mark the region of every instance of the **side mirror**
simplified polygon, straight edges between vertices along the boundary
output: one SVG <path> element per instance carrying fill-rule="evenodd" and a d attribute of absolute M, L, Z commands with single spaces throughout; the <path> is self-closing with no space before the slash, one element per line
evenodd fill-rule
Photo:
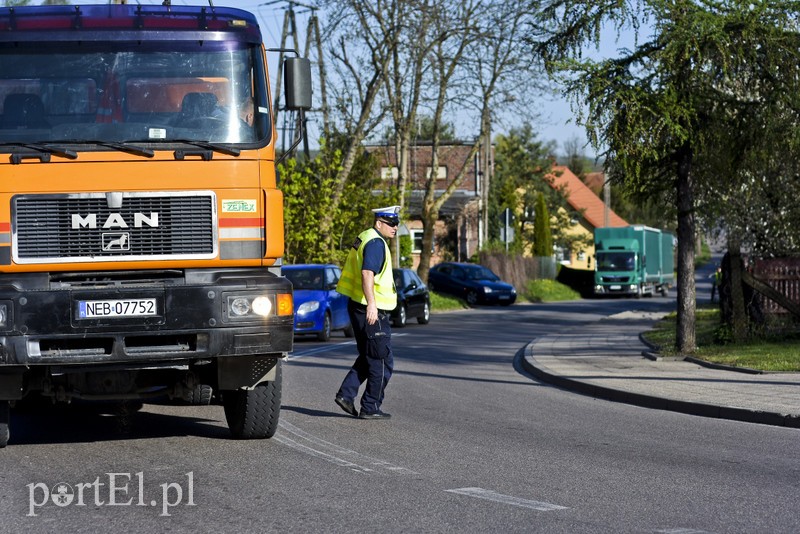
<path fill-rule="evenodd" d="M 287 58 L 284 62 L 284 73 L 286 108 L 292 110 L 309 110 L 312 106 L 311 64 L 309 59 L 305 58 Z"/>

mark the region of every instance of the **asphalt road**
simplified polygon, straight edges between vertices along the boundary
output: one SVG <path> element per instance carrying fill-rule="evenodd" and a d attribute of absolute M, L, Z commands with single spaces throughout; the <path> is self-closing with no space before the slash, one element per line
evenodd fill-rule
<path fill-rule="evenodd" d="M 49 413 L 13 414 L 12 444 L 0 453 L 0 532 L 102 531 L 109 532 L 661 532 L 665 533 L 800 532 L 800 434 L 797 430 L 698 417 L 607 402 L 544 385 L 524 374 L 516 361 L 521 349 L 538 335 L 572 328 L 623 309 L 674 306 L 674 300 L 655 298 L 487 308 L 433 315 L 430 325 L 394 330 L 395 370 L 383 409 L 393 415 L 391 421 L 363 421 L 348 417 L 333 402 L 334 395 L 354 357 L 354 346 L 338 333 L 327 345 L 298 339 L 290 360 L 284 363 L 284 389 L 280 428 L 273 440 L 230 441 L 221 406 L 197 407 L 151 404 L 128 418 L 111 417 L 92 407 L 80 406 Z"/>

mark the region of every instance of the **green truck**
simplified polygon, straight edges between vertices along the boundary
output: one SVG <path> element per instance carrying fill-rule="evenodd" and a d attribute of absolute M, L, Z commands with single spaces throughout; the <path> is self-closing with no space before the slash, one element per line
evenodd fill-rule
<path fill-rule="evenodd" d="M 666 297 L 674 279 L 673 234 L 662 230 L 641 225 L 633 225 L 624 227 L 597 227 L 594 233 L 595 257 L 594 294 L 598 296 L 613 295 L 623 295 L 639 297 L 644 295 L 652 296 L 657 292 Z"/>

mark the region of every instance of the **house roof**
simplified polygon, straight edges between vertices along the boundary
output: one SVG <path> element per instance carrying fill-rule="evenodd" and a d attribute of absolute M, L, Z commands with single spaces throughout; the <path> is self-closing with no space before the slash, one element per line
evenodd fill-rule
<path fill-rule="evenodd" d="M 575 210 L 580 212 L 589 225 L 594 228 L 606 226 L 604 222 L 605 205 L 603 201 L 588 187 L 566 166 L 553 166 L 553 173 L 546 175 L 550 184 L 555 189 L 563 189 L 568 193 L 567 201 Z M 609 210 L 609 227 L 619 227 L 628 226 L 628 223 L 613 211 Z"/>

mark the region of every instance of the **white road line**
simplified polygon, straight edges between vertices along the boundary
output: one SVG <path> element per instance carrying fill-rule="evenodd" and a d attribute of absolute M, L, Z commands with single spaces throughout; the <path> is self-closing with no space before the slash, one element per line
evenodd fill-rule
<path fill-rule="evenodd" d="M 355 341 L 349 341 L 333 344 L 329 344 L 324 346 L 318 347 L 313 348 L 298 352 L 291 352 L 287 359 L 290 361 L 318 353 L 325 352 L 330 352 L 340 347 L 355 345 Z"/>
<path fill-rule="evenodd" d="M 549 503 L 523 499 L 516 497 L 500 494 L 494 491 L 475 487 L 469 488 L 451 489 L 445 491 L 505 504 L 542 511 L 550 511 L 567 509 L 567 507 L 557 505 Z"/>
<path fill-rule="evenodd" d="M 339 348 L 349 346 L 355 345 L 355 340 L 351 341 L 348 341 L 316 347 L 298 352 L 293 352 L 285 359 L 289 361 L 315 354 L 325 352 L 330 352 Z M 400 337 L 408 335 L 406 332 L 401 334 L 392 334 L 392 337 Z"/>
<path fill-rule="evenodd" d="M 330 462 L 342 467 L 347 467 L 358 472 L 369 473 L 367 472 L 373 471 L 367 467 L 359 465 L 338 457 L 320 451 L 299 443 L 296 441 L 286 437 L 275 435 L 272 439 L 282 444 L 307 454 Z"/>
<path fill-rule="evenodd" d="M 412 470 L 392 464 L 386 461 L 369 457 L 352 450 L 344 448 L 313 435 L 285 421 L 279 421 L 279 426 L 283 432 L 293 435 L 293 438 L 278 433 L 273 439 L 277 439 L 281 443 L 311 455 L 353 470 L 366 473 L 380 471 L 403 475 L 414 475 L 418 474 Z M 300 440 L 309 443 L 307 444 L 301 443 Z"/>

